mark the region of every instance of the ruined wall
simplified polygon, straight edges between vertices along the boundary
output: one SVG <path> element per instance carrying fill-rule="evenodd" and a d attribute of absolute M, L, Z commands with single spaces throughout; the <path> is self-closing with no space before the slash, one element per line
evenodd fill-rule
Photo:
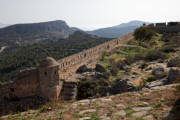
<path fill-rule="evenodd" d="M 36 68 L 32 68 L 34 69 L 24 71 L 19 74 L 16 81 L 13 85 L 14 92 L 15 96 L 23 97 L 32 96 L 36 94 L 37 94 L 38 89 L 39 85 L 38 76 L 38 70 Z"/>
<path fill-rule="evenodd" d="M 133 38 L 132 33 L 121 37 L 117 39 L 114 39 L 110 41 L 106 42 L 95 47 L 91 48 L 87 50 L 85 50 L 76 54 L 74 54 L 65 58 L 58 60 L 60 71 L 60 75 L 61 79 L 66 79 L 69 75 L 70 77 L 71 73 L 67 75 L 64 75 L 64 72 L 68 72 L 66 71 L 72 68 L 77 69 L 80 65 L 84 64 L 88 64 L 86 63 L 91 62 L 97 59 L 101 56 L 104 51 L 109 51 L 118 46 L 121 44 L 126 43 L 127 40 L 128 42 L 128 40 Z"/>
<path fill-rule="evenodd" d="M 97 46 L 81 52 L 65 58 L 58 60 L 58 62 L 60 65 L 60 71 L 62 71 L 77 64 L 82 63 L 84 61 L 92 59 L 97 55 L 101 55 L 103 51 L 106 51 L 111 50 L 120 44 L 124 43 L 121 41 L 127 40 L 132 38 L 132 34 L 127 34 L 129 35 L 126 35 L 117 39 L 112 40 Z"/>
<path fill-rule="evenodd" d="M 0 87 L 0 100 L 9 99 L 20 98 L 36 95 L 38 90 L 39 85 L 38 78 L 38 70 L 35 68 L 32 69 L 23 71 L 18 74 L 16 79 L 17 79 L 14 83 L 8 84 Z"/>
<path fill-rule="evenodd" d="M 154 27 L 159 31 L 157 32 L 164 33 L 169 33 L 180 32 L 180 22 L 169 22 L 167 23 L 156 23 Z"/>
<path fill-rule="evenodd" d="M 39 67 L 35 68 L 27 69 L 21 72 L 17 75 L 17 80 L 13 83 L 1 86 L 0 87 L 0 101 L 6 99 L 21 98 L 30 96 L 39 95 L 42 97 L 47 98 L 51 100 L 57 100 L 59 97 L 61 93 L 60 93 L 63 86 L 63 82 L 61 79 L 67 80 L 66 79 L 67 77 L 71 78 L 72 71 L 69 69 L 74 69 L 73 73 L 74 72 L 78 69 L 77 68 L 83 64 L 86 64 L 91 62 L 95 60 L 100 57 L 101 57 L 102 52 L 107 51 L 109 51 L 118 46 L 124 43 L 133 37 L 132 34 L 130 34 L 121 37 L 117 39 L 112 40 L 105 43 L 89 49 L 78 53 L 68 57 L 61 59 L 57 62 L 52 58 L 47 58 L 43 61 L 42 62 Z"/>

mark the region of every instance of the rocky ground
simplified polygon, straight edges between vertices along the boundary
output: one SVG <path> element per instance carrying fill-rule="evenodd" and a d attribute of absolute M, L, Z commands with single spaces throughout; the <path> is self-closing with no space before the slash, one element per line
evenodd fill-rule
<path fill-rule="evenodd" d="M 70 103 L 60 103 L 48 104 L 44 106 L 43 106 L 37 110 L 29 110 L 26 112 L 21 112 L 17 114 L 13 115 L 2 116 L 1 119 L 6 120 L 26 120 L 24 119 L 31 120 L 74 120 L 163 120 L 161 119 L 168 120 L 179 120 L 179 111 L 174 112 L 173 110 L 178 107 L 179 107 L 180 103 L 179 102 L 179 93 L 176 92 L 177 88 L 177 84 L 171 84 L 173 85 L 169 85 L 160 87 L 155 87 L 152 89 L 134 92 L 129 92 L 112 96 L 108 96 L 100 98 L 94 99 L 87 99 Z"/>
<path fill-rule="evenodd" d="M 180 79 L 180 46 L 176 46 L 176 48 L 169 46 L 170 42 L 166 44 L 162 42 L 159 38 L 152 42 L 159 43 L 153 48 L 147 48 L 135 45 L 124 45 L 117 49 L 109 53 L 100 61 L 96 63 L 95 62 L 96 66 L 93 65 L 89 66 L 82 65 L 77 71 L 77 76 L 73 77 L 80 82 L 78 86 L 78 92 L 81 96 L 77 96 L 79 100 L 75 101 L 63 102 L 53 102 L 47 103 L 34 110 L 30 109 L 24 112 L 16 112 L 16 114 L 10 114 L 1 116 L 0 120 L 69 120 L 180 120 L 180 87 L 179 83 Z M 142 55 L 139 60 L 134 60 L 140 56 L 132 57 L 126 57 L 128 54 L 133 56 L 136 54 L 140 54 Z M 120 61 L 122 60 L 130 61 L 130 64 L 125 64 L 125 61 Z M 122 49 L 123 46 L 126 47 Z"/>

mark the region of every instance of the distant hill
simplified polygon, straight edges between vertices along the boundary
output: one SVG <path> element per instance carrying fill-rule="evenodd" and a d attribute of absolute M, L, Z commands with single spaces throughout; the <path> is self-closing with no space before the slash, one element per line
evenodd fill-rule
<path fill-rule="evenodd" d="M 72 28 L 67 25 L 65 21 L 59 20 L 55 21 L 45 22 L 38 23 L 24 24 L 18 24 L 6 27 L 7 28 L 0 29 L 0 44 L 5 46 L 14 45 L 22 46 L 36 43 L 40 41 L 47 40 L 54 40 L 62 38 L 66 38 L 75 31 L 79 29 L 75 28 Z"/>
<path fill-rule="evenodd" d="M 8 24 L 4 24 L 0 23 L 0 28 L 3 28 L 9 26 Z"/>
<path fill-rule="evenodd" d="M 123 23 L 119 25 L 111 27 L 110 27 L 99 29 L 92 31 L 87 31 L 87 33 L 100 36 L 101 37 L 114 38 L 119 37 L 121 36 L 132 32 L 137 28 L 141 26 L 145 23 L 146 24 L 150 24 L 149 22 L 139 21 L 135 20 L 137 21 L 131 21 L 127 23 Z"/>

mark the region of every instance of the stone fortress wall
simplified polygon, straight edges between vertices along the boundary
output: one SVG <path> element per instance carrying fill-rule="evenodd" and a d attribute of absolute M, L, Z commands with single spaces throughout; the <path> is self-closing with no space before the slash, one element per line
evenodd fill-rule
<path fill-rule="evenodd" d="M 76 68 L 83 64 L 88 64 L 86 63 L 91 62 L 97 59 L 101 56 L 104 51 L 109 51 L 118 46 L 122 44 L 128 40 L 128 39 L 132 39 L 132 34 L 128 34 L 128 35 L 123 36 L 119 38 L 115 39 L 112 40 L 104 43 L 97 46 L 83 51 L 76 54 L 74 54 L 65 58 L 61 59 L 57 61 L 59 64 L 60 69 L 61 79 L 65 79 L 66 81 L 66 77 L 63 77 L 63 74 L 61 73 L 65 72 L 67 73 L 69 69 L 74 68 L 77 70 Z"/>
<path fill-rule="evenodd" d="M 97 58 L 101 57 L 102 53 L 105 51 L 109 51 L 118 46 L 133 38 L 132 34 L 128 34 L 117 39 L 112 40 L 97 46 L 83 51 L 65 58 L 56 61 L 52 58 L 49 57 L 43 61 L 42 62 L 39 66 L 35 68 L 31 68 L 27 70 L 21 71 L 17 76 L 15 82 L 6 85 L 0 86 L 0 102 L 4 100 L 14 99 L 19 98 L 23 98 L 25 97 L 37 95 L 50 100 L 59 100 L 61 97 L 61 91 L 63 87 L 63 84 L 67 86 L 70 86 L 67 84 L 65 84 L 68 77 L 71 77 L 69 73 L 74 74 L 78 67 L 79 67 L 84 64 L 97 60 Z"/>
<path fill-rule="evenodd" d="M 159 23 L 151 24 L 149 25 L 154 27 L 159 31 L 157 32 L 164 33 L 173 33 L 180 32 L 180 22 L 169 22 L 165 23 Z"/>

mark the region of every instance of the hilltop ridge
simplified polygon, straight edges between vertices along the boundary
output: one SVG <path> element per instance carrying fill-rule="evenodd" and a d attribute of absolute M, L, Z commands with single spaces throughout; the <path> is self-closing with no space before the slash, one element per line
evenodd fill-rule
<path fill-rule="evenodd" d="M 9 26 L 5 28 L 0 29 L 0 36 L 1 36 L 0 40 L 0 44 L 3 45 L 9 46 L 14 45 L 19 46 L 30 45 L 36 43 L 40 42 L 38 41 L 49 40 L 54 40 L 62 38 L 68 38 L 73 32 L 79 30 L 76 28 L 72 28 L 67 25 L 65 21 L 60 20 L 56 20 L 56 21 L 43 22 L 39 23 L 20 24 L 17 24 Z"/>
<path fill-rule="evenodd" d="M 137 20 L 135 20 L 125 23 L 123 23 L 119 25 L 114 26 L 105 28 L 101 28 L 96 30 L 90 31 L 86 31 L 90 34 L 97 35 L 101 37 L 114 38 L 116 38 L 132 32 L 137 28 L 141 26 L 145 23 L 146 24 L 150 24 L 150 22 L 146 22 Z"/>

